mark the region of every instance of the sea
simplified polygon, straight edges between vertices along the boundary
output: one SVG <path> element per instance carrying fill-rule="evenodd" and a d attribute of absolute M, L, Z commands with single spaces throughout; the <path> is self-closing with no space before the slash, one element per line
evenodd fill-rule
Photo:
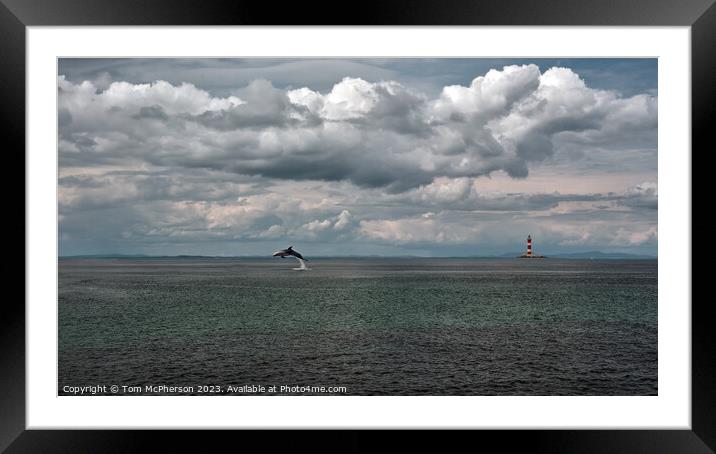
<path fill-rule="evenodd" d="M 296 261 L 289 258 L 186 258 L 63 258 L 59 259 L 58 338 L 58 395 L 482 395 L 486 396 L 567 395 L 657 395 L 657 260 L 591 260 L 491 258 L 316 258 L 307 262 L 309 270 L 295 271 Z"/>

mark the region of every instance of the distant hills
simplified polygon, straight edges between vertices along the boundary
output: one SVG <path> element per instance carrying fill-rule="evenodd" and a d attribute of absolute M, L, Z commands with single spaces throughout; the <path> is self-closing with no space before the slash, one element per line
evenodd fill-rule
<path fill-rule="evenodd" d="M 145 258 L 239 258 L 237 257 L 225 257 L 215 256 L 193 255 L 157 255 L 135 254 L 96 254 L 72 255 L 58 256 L 62 259 L 79 259 L 86 258 L 90 259 L 95 258 L 117 258 L 119 259 L 124 258 L 128 259 Z"/>
<path fill-rule="evenodd" d="M 599 251 L 590 251 L 586 252 L 581 252 L 566 254 L 555 254 L 554 258 L 564 258 L 587 259 L 657 259 L 656 256 L 622 253 L 614 252 L 616 253 L 607 253 Z"/>
<path fill-rule="evenodd" d="M 582 259 L 657 259 L 656 256 L 634 254 L 614 252 L 590 251 L 585 252 L 565 253 L 545 254 L 548 258 Z M 506 253 L 499 256 L 501 257 L 516 257 L 524 253 L 522 252 L 515 252 L 513 253 Z"/>

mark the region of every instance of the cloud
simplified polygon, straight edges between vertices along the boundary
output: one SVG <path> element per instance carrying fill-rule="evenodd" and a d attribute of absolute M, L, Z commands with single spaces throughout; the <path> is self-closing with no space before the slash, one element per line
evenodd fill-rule
<path fill-rule="evenodd" d="M 137 119 L 149 119 L 168 120 L 169 118 L 162 107 L 158 105 L 154 105 L 150 106 L 144 106 L 140 108 L 138 113 L 132 116 L 132 118 Z"/>
<path fill-rule="evenodd" d="M 645 182 L 629 188 L 628 188 L 623 199 L 619 202 L 623 205 L 631 207 L 639 207 L 657 210 L 658 206 L 658 188 L 656 182 Z"/>
<path fill-rule="evenodd" d="M 229 174 L 198 169 L 178 175 L 171 172 L 114 171 L 95 175 L 73 174 L 60 178 L 59 204 L 63 237 L 75 241 L 91 240 L 92 236 L 122 238 L 137 245 L 151 240 L 176 242 L 301 240 L 324 244 L 340 240 L 347 243 L 366 241 L 376 244 L 416 247 L 461 245 L 519 243 L 520 239 L 504 238 L 507 232 L 531 232 L 540 238 L 540 244 L 567 247 L 608 245 L 628 247 L 655 244 L 655 220 L 650 201 L 657 196 L 655 183 L 642 183 L 614 193 L 562 194 L 558 192 L 513 193 L 480 190 L 480 179 L 439 177 L 430 183 L 402 193 L 394 194 L 376 189 L 362 190 L 349 184 L 327 187 L 321 184 L 258 180 L 237 180 Z M 114 221 L 105 225 L 91 221 L 91 215 L 107 218 L 107 212 Z"/>
<path fill-rule="evenodd" d="M 437 121 L 447 121 L 451 120 L 484 123 L 493 118 L 507 113 L 517 101 L 524 99 L 539 87 L 541 78 L 539 68 L 535 65 L 527 65 L 521 66 L 511 65 L 499 70 L 491 69 L 486 75 L 475 78 L 468 87 L 456 85 L 444 87 L 439 99 L 434 103 L 433 114 Z"/>
<path fill-rule="evenodd" d="M 653 226 L 643 230 L 637 230 L 621 228 L 617 231 L 612 243 L 618 245 L 637 246 L 657 239 L 657 228 Z"/>
<path fill-rule="evenodd" d="M 339 214 L 323 219 L 315 219 L 300 226 L 289 233 L 294 237 L 301 239 L 319 239 L 323 242 L 340 238 L 349 239 L 353 239 L 351 236 L 358 225 L 356 220 L 349 210 L 343 209 Z"/>
<path fill-rule="evenodd" d="M 240 90 L 241 96 L 240 102 L 225 104 L 218 100 L 216 105 L 226 105 L 221 109 L 207 109 L 199 115 L 190 119 L 212 129 L 231 130 L 246 128 L 277 126 L 281 127 L 301 123 L 305 126 L 306 120 L 302 115 L 301 109 L 291 102 L 286 92 L 274 87 L 270 81 L 260 79 L 251 82 L 248 86 Z"/>
<path fill-rule="evenodd" d="M 147 84 L 133 84 L 121 81 L 112 83 L 104 90 L 100 90 L 91 80 L 76 84 L 67 81 L 61 74 L 58 79 L 58 87 L 60 95 L 60 109 L 65 109 L 71 113 L 105 113 L 109 111 L 119 110 L 134 113 L 144 107 L 158 106 L 171 115 L 186 113 L 196 115 L 205 112 L 225 109 L 244 103 L 240 99 L 234 96 L 223 98 L 212 97 L 208 92 L 197 88 L 193 84 L 185 83 L 176 86 L 161 80 Z"/>
<path fill-rule="evenodd" d="M 518 179 L 528 176 L 530 165 L 552 157 L 556 147 L 569 143 L 610 143 L 613 147 L 626 140 L 625 131 L 632 133 L 656 128 L 656 98 L 645 94 L 622 99 L 616 92 L 590 89 L 578 75 L 566 68 L 552 68 L 541 74 L 536 65 L 512 65 L 475 78 L 469 86 L 446 86 L 435 101 L 394 81 L 371 82 L 358 78 L 345 77 L 324 94 L 305 87 L 285 90 L 274 87 L 270 81 L 257 79 L 226 97 L 217 97 L 186 82 L 175 86 L 163 80 L 145 84 L 113 82 L 103 90 L 90 81 L 73 83 L 60 76 L 58 81 L 61 113 L 60 152 L 61 165 L 77 165 L 81 162 L 102 164 L 130 160 L 155 166 L 211 169 L 290 180 L 349 181 L 361 187 L 383 187 L 398 193 L 432 182 L 437 177 L 475 177 L 501 170 Z"/>
<path fill-rule="evenodd" d="M 656 97 L 647 92 L 623 98 L 618 92 L 592 88 L 572 69 L 556 67 L 541 72 L 536 65 L 511 65 L 479 75 L 464 85 L 447 85 L 429 95 L 381 73 L 375 78 L 344 74 L 321 90 L 314 85 L 281 86 L 257 70 L 255 78 L 218 94 L 189 83 L 159 79 L 140 83 L 113 80 L 106 75 L 81 82 L 58 77 L 60 248 L 72 245 L 73 251 L 143 251 L 186 252 L 228 254 L 262 250 L 266 243 L 303 242 L 330 255 L 340 241 L 342 253 L 358 254 L 390 250 L 394 253 L 478 254 L 518 251 L 529 231 L 542 249 L 616 248 L 650 250 L 656 246 Z M 588 186 L 601 174 L 599 190 Z"/>
<path fill-rule="evenodd" d="M 451 223 L 444 223 L 433 213 L 426 213 L 420 217 L 401 219 L 386 219 L 366 220 L 360 222 L 360 235 L 369 240 L 392 243 L 422 245 L 427 244 L 463 244 L 474 238 L 478 230 L 475 226 L 468 226 Z"/>
<path fill-rule="evenodd" d="M 526 211 L 533 212 L 538 211 L 553 210 L 568 204 L 580 204 L 591 207 L 602 206 L 611 202 L 623 204 L 625 201 L 633 199 L 632 189 L 623 194 L 612 193 L 608 194 L 593 193 L 527 192 L 481 191 L 479 179 L 464 177 L 455 178 L 437 177 L 432 182 L 399 194 L 385 196 L 385 200 L 397 205 L 412 206 L 418 209 L 434 209 L 468 211 Z"/>

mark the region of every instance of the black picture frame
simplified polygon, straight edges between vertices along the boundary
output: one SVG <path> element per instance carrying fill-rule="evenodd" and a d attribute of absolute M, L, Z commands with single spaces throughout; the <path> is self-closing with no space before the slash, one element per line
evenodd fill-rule
<path fill-rule="evenodd" d="M 713 0 L 632 0 L 628 2 L 605 2 L 601 0 L 492 0 L 486 1 L 454 0 L 448 3 L 425 0 L 388 0 L 356 3 L 353 8 L 342 8 L 339 4 L 318 2 L 277 4 L 242 0 L 121 0 L 0 0 L 0 125 L 6 157 L 18 160 L 10 163 L 12 169 L 25 168 L 25 34 L 27 26 L 184 25 L 430 25 L 453 26 L 467 25 L 634 26 L 691 26 L 692 66 L 692 148 L 714 149 L 711 123 L 716 114 L 716 7 Z M 716 447 L 716 367 L 713 332 L 709 312 L 710 298 L 692 300 L 692 430 L 597 430 L 505 431 L 461 431 L 440 442 L 441 451 L 452 449 L 463 443 L 474 446 L 484 446 L 491 440 L 507 447 L 523 446 L 538 452 L 712 452 Z M 0 308 L 0 449 L 9 452 L 123 452 L 140 450 L 149 439 L 179 446 L 184 450 L 206 449 L 208 439 L 215 446 L 234 432 L 210 433 L 206 430 L 199 434 L 180 431 L 60 431 L 26 430 L 25 387 L 25 309 L 19 298 L 6 298 Z M 329 440 L 317 445 L 302 433 L 291 432 L 287 438 L 242 432 L 242 444 L 259 441 L 266 446 L 293 449 L 303 444 L 343 451 L 372 449 L 366 431 L 333 431 Z M 399 442 L 402 449 L 412 444 L 425 446 L 424 433 L 413 432 Z M 24 201 L 21 218 L 12 224 L 8 235 L 18 238 L 25 235 Z M 15 196 L 19 183 L 4 178 L 5 194 Z M 24 260 L 21 268 L 15 262 L 3 265 L 5 273 L 25 271 Z M 398 447 L 389 441 L 383 448 Z M 24 179 L 24 172 L 10 170 Z"/>

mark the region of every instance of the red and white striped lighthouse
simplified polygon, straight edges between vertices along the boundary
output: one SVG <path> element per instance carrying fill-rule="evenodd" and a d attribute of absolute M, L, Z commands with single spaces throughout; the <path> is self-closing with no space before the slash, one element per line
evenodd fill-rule
<path fill-rule="evenodd" d="M 528 235 L 527 240 L 527 249 L 526 256 L 528 257 L 532 257 L 532 242 L 531 235 Z"/>

